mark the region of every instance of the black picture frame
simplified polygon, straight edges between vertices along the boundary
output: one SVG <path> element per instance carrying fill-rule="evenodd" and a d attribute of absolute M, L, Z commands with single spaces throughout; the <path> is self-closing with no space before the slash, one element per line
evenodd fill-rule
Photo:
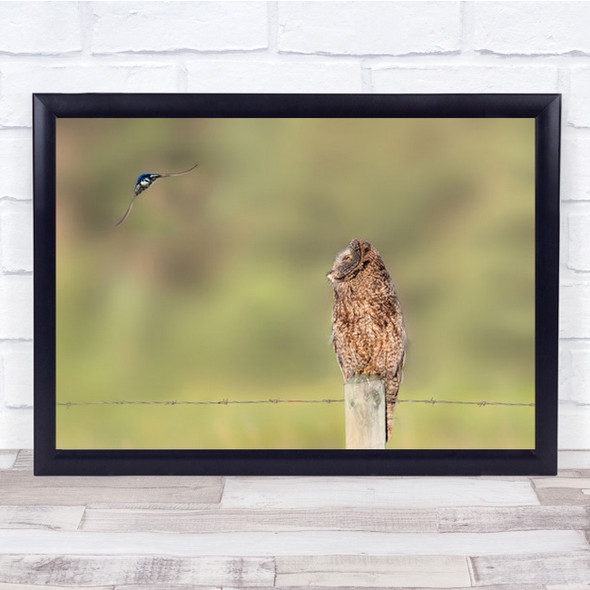
<path fill-rule="evenodd" d="M 555 474 L 557 470 L 559 188 L 561 94 L 316 94 L 34 94 L 33 100 L 34 224 L 34 474 L 39 475 L 507 475 Z M 142 450 L 65 450 L 56 448 L 56 226 L 56 119 L 63 117 L 197 117 L 213 117 L 522 117 L 535 118 L 535 450 Z"/>

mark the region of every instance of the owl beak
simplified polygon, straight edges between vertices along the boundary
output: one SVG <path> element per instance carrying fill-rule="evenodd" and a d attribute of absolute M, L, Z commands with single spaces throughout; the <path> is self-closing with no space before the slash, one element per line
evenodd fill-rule
<path fill-rule="evenodd" d="M 333 269 L 326 274 L 326 276 L 329 281 L 329 282 L 333 284 L 335 281 L 334 282 Z"/>

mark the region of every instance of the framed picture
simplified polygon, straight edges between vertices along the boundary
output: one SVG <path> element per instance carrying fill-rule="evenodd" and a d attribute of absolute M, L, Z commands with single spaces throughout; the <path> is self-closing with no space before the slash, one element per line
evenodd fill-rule
<path fill-rule="evenodd" d="M 560 95 L 440 95 L 34 94 L 35 418 L 35 474 L 476 475 L 547 474 L 556 473 Z"/>

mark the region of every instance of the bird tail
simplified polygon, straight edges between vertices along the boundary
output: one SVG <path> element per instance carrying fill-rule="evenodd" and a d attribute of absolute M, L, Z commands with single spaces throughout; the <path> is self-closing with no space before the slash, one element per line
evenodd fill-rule
<path fill-rule="evenodd" d="M 394 420 L 394 411 L 397 404 L 398 393 L 400 385 L 403 379 L 403 369 L 405 361 L 405 349 L 402 354 L 401 358 L 395 371 L 388 371 L 385 375 L 385 389 L 386 423 L 386 442 L 390 439 L 392 432 Z"/>
<path fill-rule="evenodd" d="M 385 374 L 385 399 L 386 421 L 386 442 L 391 438 L 394 420 L 394 411 L 397 404 L 397 400 L 400 382 L 399 375 L 392 373 Z"/>

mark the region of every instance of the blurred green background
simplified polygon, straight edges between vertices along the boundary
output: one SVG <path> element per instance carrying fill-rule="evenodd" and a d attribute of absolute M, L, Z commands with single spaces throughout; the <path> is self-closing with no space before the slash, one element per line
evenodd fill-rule
<path fill-rule="evenodd" d="M 57 402 L 126 400 L 230 400 L 343 398 L 342 378 L 329 340 L 332 292 L 325 276 L 336 253 L 356 237 L 368 240 L 380 251 L 397 288 L 410 341 L 400 398 L 534 403 L 534 119 L 197 119 L 57 119 Z M 344 404 L 285 404 L 229 405 L 57 406 L 57 448 L 344 448 Z M 391 448 L 534 448 L 534 407 L 398 404 Z M 198 162 L 198 169 L 185 176 L 160 179 L 137 199 L 128 220 L 114 228 L 127 207 L 138 173 L 183 171 Z"/>

